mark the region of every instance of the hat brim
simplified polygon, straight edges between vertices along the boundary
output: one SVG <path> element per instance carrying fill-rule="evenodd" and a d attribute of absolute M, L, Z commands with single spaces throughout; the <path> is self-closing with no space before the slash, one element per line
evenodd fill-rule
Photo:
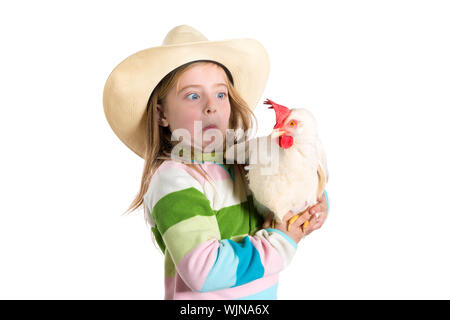
<path fill-rule="evenodd" d="M 139 156 L 144 158 L 145 150 L 146 122 L 145 116 L 148 101 L 153 90 L 162 78 L 175 69 L 189 62 L 200 60 L 212 60 L 220 63 L 228 69 L 233 77 L 234 87 L 253 111 L 257 105 L 266 85 L 269 73 L 269 57 L 264 47 L 257 41 L 253 39 L 231 39 L 233 40 L 192 42 L 187 44 L 164 45 L 143 50 L 131 55 L 123 61 L 111 72 L 104 87 L 103 100 L 104 111 L 108 122 L 119 139 Z"/>

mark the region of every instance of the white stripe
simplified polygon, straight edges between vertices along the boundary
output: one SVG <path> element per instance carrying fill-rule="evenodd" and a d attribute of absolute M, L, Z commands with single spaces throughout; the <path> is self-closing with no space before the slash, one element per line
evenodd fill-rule
<path fill-rule="evenodd" d="M 203 186 L 192 176 L 186 171 L 181 168 L 172 167 L 162 170 L 158 170 L 153 176 L 150 183 L 147 191 L 144 197 L 144 200 L 151 212 L 158 201 L 164 196 L 174 192 L 193 187 L 204 194 Z"/>
<path fill-rule="evenodd" d="M 212 187 L 210 183 L 206 182 L 204 188 L 205 194 L 210 201 L 213 210 L 218 210 L 222 208 L 231 206 L 239 204 L 247 200 L 247 196 L 246 191 L 243 185 L 243 181 L 238 173 L 236 173 L 234 182 L 231 177 L 218 181 L 214 181 L 214 187 Z M 215 187 L 217 193 L 213 192 Z"/>
<path fill-rule="evenodd" d="M 279 254 L 282 258 L 284 263 L 283 270 L 290 263 L 297 249 L 287 240 L 281 235 L 275 232 L 269 232 L 264 229 L 262 229 L 255 233 L 255 236 L 259 236 L 264 238 L 269 241 Z"/>

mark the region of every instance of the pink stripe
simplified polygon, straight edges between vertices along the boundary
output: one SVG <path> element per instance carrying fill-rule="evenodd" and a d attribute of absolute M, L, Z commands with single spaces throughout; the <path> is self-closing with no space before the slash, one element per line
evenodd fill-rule
<path fill-rule="evenodd" d="M 200 291 L 217 257 L 217 252 L 219 245 L 219 241 L 215 239 L 212 239 L 200 244 L 183 257 L 178 263 L 177 268 L 178 273 L 183 277 L 184 281 L 188 283 L 190 287 L 197 291 Z"/>
<path fill-rule="evenodd" d="M 231 300 L 246 297 L 261 292 L 269 288 L 278 283 L 279 273 L 278 273 L 261 278 L 240 286 L 211 292 L 194 292 L 185 284 L 181 277 L 177 274 L 176 278 L 168 278 L 165 283 L 174 283 L 174 285 L 166 286 L 166 290 L 174 290 L 169 293 L 166 292 L 165 296 L 170 298 L 165 299 L 184 300 Z"/>
<path fill-rule="evenodd" d="M 215 181 L 220 180 L 231 179 L 229 174 L 226 170 L 222 165 L 211 163 L 204 162 L 206 163 L 200 165 L 202 165 L 202 166 L 206 171 Z"/>
<path fill-rule="evenodd" d="M 173 300 L 174 298 L 175 289 L 176 277 L 168 277 L 166 278 L 165 279 L 165 295 L 164 299 L 167 300 Z"/>
<path fill-rule="evenodd" d="M 165 170 L 172 168 L 177 168 L 181 169 L 185 171 L 192 176 L 202 184 L 204 184 L 205 180 L 202 175 L 193 169 L 182 163 L 177 161 L 171 160 L 165 160 L 160 166 L 155 173 L 156 176 Z M 202 164 L 196 164 L 202 167 L 214 181 L 218 181 L 223 180 L 231 178 L 228 173 L 221 165 L 206 162 Z"/>
<path fill-rule="evenodd" d="M 261 237 L 249 237 L 250 240 L 254 247 L 256 247 L 259 253 L 261 261 L 264 267 L 264 276 L 271 274 L 280 272 L 283 268 L 283 259 L 270 243 L 269 241 Z"/>

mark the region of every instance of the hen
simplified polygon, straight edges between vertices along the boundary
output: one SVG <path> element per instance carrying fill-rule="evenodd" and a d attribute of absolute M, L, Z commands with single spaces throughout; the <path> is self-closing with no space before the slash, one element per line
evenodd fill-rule
<path fill-rule="evenodd" d="M 289 224 L 293 223 L 297 218 L 311 207 L 316 204 L 318 199 L 322 194 L 328 181 L 328 172 L 325 153 L 318 135 L 317 124 L 315 119 L 311 112 L 304 108 L 290 109 L 268 99 L 263 103 L 271 105 L 268 109 L 274 109 L 276 116 L 276 123 L 271 135 L 250 140 L 245 146 L 238 144 L 227 150 L 225 154 L 225 159 L 234 159 L 239 150 L 245 151 L 245 156 L 247 175 L 249 187 L 252 192 L 258 212 L 265 215 L 272 211 L 276 220 L 280 222 L 289 211 L 301 213 L 290 219 Z M 303 230 L 308 225 L 304 223 Z"/>

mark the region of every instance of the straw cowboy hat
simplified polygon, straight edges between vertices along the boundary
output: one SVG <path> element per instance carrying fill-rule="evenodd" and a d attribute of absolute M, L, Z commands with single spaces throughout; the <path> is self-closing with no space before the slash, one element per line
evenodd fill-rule
<path fill-rule="evenodd" d="M 219 63 L 226 67 L 231 74 L 233 85 L 252 110 L 256 107 L 265 87 L 269 72 L 269 57 L 263 46 L 256 40 L 247 38 L 216 41 L 210 41 L 198 31 L 187 25 L 181 25 L 171 29 L 164 39 L 161 46 L 153 47 L 137 52 L 124 60 L 112 71 L 107 80 L 104 88 L 103 99 L 104 111 L 108 122 L 119 139 L 139 156 L 144 157 L 145 153 L 146 108 L 151 94 L 160 81 L 173 70 L 187 63 L 199 60 L 211 60 Z"/>

